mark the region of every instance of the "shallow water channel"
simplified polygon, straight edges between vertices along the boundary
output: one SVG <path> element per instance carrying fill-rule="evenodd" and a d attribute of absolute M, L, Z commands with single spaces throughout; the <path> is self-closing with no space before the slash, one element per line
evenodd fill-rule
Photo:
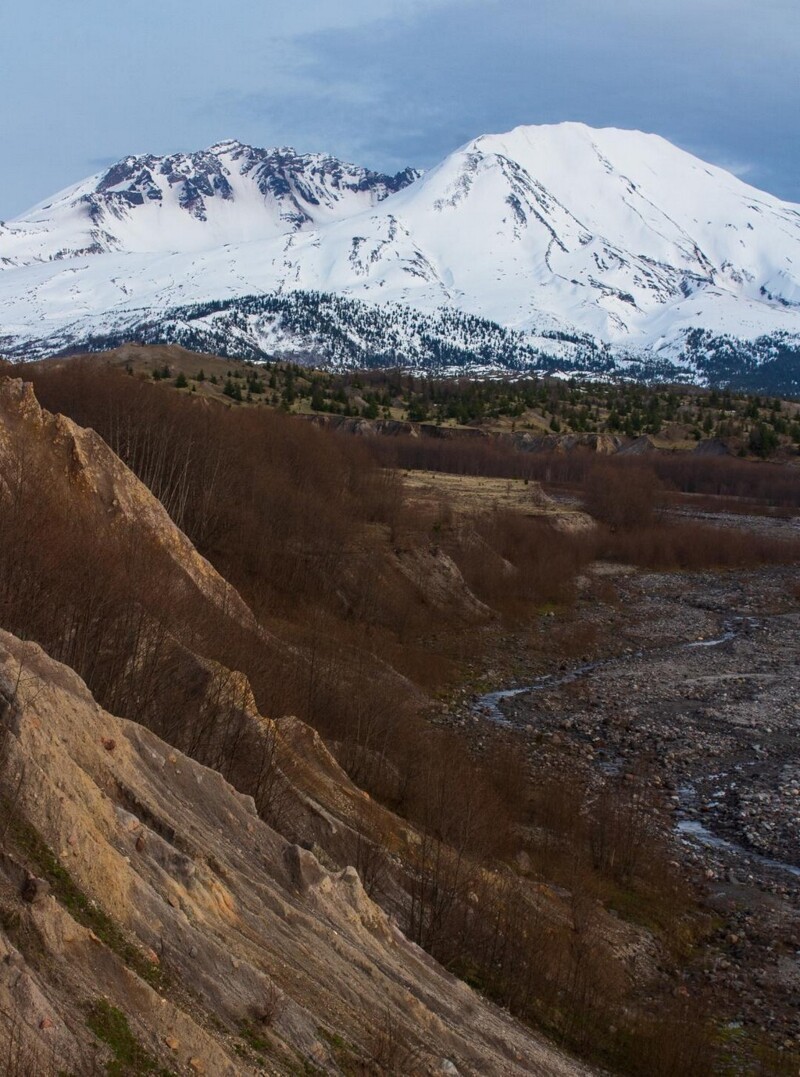
<path fill-rule="evenodd" d="M 502 704 L 507 700 L 573 683 L 600 668 L 657 653 L 661 648 L 648 651 L 640 650 L 629 654 L 578 665 L 564 672 L 541 676 L 522 686 L 491 691 L 476 697 L 471 708 L 474 715 L 507 728 L 514 728 L 514 723 L 503 713 Z M 739 860 L 748 860 L 762 868 L 788 874 L 800 880 L 800 868 L 790 863 L 766 857 L 730 840 L 714 834 L 698 818 L 695 804 L 696 794 L 692 786 L 685 786 L 678 790 L 679 802 L 675 831 L 684 840 L 728 854 Z M 758 627 L 758 622 L 752 618 L 738 617 L 724 623 L 722 631 L 717 637 L 685 642 L 669 648 L 677 651 L 721 646 L 733 640 L 742 633 Z M 603 767 L 614 770 L 614 764 L 606 762 Z"/>

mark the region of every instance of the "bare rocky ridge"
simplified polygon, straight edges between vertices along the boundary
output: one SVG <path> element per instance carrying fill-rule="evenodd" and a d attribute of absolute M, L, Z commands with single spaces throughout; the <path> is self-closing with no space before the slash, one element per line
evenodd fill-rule
<path fill-rule="evenodd" d="M 387 1021 L 400 1030 L 403 1043 L 419 1048 L 419 1072 L 478 1074 L 576 1074 L 589 1071 L 563 1057 L 447 973 L 405 937 L 365 893 L 355 869 L 327 872 L 313 854 L 287 841 L 257 818 L 251 800 L 238 794 L 219 775 L 175 751 L 142 727 L 102 711 L 74 672 L 50 660 L 39 647 L 0 635 L 0 682 L 8 732 L 5 745 L 14 818 L 36 829 L 77 886 L 119 925 L 141 962 L 166 969 L 168 978 L 154 987 L 92 930 L 80 924 L 61 900 L 35 882 L 37 865 L 8 854 L 0 862 L 0 1021 L 16 1014 L 20 1037 L 46 1055 L 78 1068 L 92 1047 L 84 1007 L 100 995 L 126 1014 L 136 1038 L 164 1067 L 209 1074 L 290 1073 L 293 1059 L 306 1058 L 325 1072 L 338 1072 L 332 1032 L 365 1055 Z M 262 1035 L 268 1046 L 263 1059 L 251 1054 L 237 1031 L 263 1007 L 272 998 L 274 1012 Z"/>
<path fill-rule="evenodd" d="M 497 433 L 479 428 L 455 428 L 430 423 L 322 414 L 302 415 L 306 420 L 320 426 L 328 427 L 358 436 L 367 437 L 373 436 L 427 438 L 442 440 L 477 439 L 512 447 L 522 452 L 569 452 L 575 449 L 587 450 L 600 455 L 611 455 L 618 452 L 638 452 L 617 435 L 592 433 L 556 435 L 515 431 L 511 433 Z M 643 438 L 638 440 L 644 442 L 650 439 Z"/>
<path fill-rule="evenodd" d="M 127 532 L 156 542 L 182 576 L 185 583 L 228 616 L 250 627 L 254 624 L 252 614 L 236 592 L 198 552 L 189 540 L 173 523 L 162 505 L 122 462 L 94 430 L 81 428 L 64 415 L 52 415 L 38 404 L 31 384 L 18 379 L 1 379 L 0 384 L 0 455 L 15 461 L 23 474 L 37 455 L 44 453 L 50 481 L 54 484 L 66 483 L 73 498 L 80 499 L 75 508 L 94 520 L 95 526 L 109 529 L 110 534 Z"/>

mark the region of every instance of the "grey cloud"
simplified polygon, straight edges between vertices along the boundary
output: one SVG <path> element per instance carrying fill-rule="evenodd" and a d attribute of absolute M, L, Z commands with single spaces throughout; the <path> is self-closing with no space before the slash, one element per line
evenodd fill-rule
<path fill-rule="evenodd" d="M 676 0 L 647 4 L 625 0 L 606 5 L 580 0 L 532 4 L 527 0 L 509 0 L 491 6 L 432 12 L 413 27 L 383 26 L 346 34 L 330 31 L 299 36 L 293 44 L 301 58 L 304 83 L 300 96 L 279 99 L 300 131 L 323 126 L 381 161 L 413 160 L 428 165 L 467 138 L 487 130 L 502 130 L 517 124 L 579 119 L 591 124 L 651 129 L 716 162 L 748 161 L 750 181 L 769 182 L 782 196 L 799 198 L 795 119 L 800 113 L 800 83 L 795 74 L 800 52 L 800 9 L 775 0 L 756 7 L 747 0 Z M 344 78 L 353 102 L 342 100 L 335 87 Z M 268 107 L 274 89 L 263 98 Z"/>
<path fill-rule="evenodd" d="M 24 50 L 0 40 L 0 91 L 17 105 L 0 118 L 0 142 L 14 167 L 0 173 L 0 215 L 17 211 L 125 153 L 202 147 L 224 137 L 334 152 L 375 167 L 428 166 L 472 136 L 521 124 L 577 119 L 591 124 L 650 129 L 717 163 L 750 164 L 746 179 L 800 201 L 800 154 L 797 127 L 800 114 L 800 4 L 792 0 L 599 0 L 340 0 L 303 0 L 299 3 L 247 0 L 177 0 L 145 14 L 98 0 L 81 0 L 79 7 L 50 0 L 32 0 L 18 11 Z"/>

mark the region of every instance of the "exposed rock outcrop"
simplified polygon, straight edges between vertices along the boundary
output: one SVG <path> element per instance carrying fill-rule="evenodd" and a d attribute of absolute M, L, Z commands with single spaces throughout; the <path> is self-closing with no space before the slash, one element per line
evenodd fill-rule
<path fill-rule="evenodd" d="M 468 622 L 489 619 L 492 615 L 490 608 L 478 599 L 468 587 L 460 570 L 453 559 L 442 548 L 415 546 L 395 551 L 395 565 L 411 585 L 420 589 L 427 604 L 444 609 Z"/>
<path fill-rule="evenodd" d="M 619 455 L 634 456 L 646 455 L 660 451 L 650 435 L 643 435 L 623 445 L 619 450 Z"/>
<path fill-rule="evenodd" d="M 405 437 L 454 441 L 466 439 L 500 443 L 524 452 L 568 452 L 576 450 L 583 450 L 603 455 L 615 454 L 626 444 L 625 440 L 614 435 L 599 433 L 571 434 L 548 434 L 520 431 L 498 433 L 481 427 L 454 427 L 433 423 L 405 421 L 389 419 L 369 419 L 358 416 L 346 416 L 315 413 L 301 416 L 314 424 L 362 437 Z"/>
<path fill-rule="evenodd" d="M 0 864 L 0 1024 L 14 1017 L 16 1040 L 77 1070 L 97 1045 L 87 1025 L 87 1008 L 100 999 L 125 1015 L 141 1047 L 168 1069 L 219 1075 L 290 1072 L 301 1058 L 327 1072 L 339 1072 L 345 1056 L 367 1058 L 387 1021 L 418 1051 L 411 1073 L 568 1075 L 586 1072 L 480 998 L 405 939 L 389 918 L 368 898 L 354 869 L 330 873 L 311 852 L 290 844 L 257 817 L 251 799 L 237 793 L 217 774 L 169 747 L 146 729 L 101 710 L 76 674 L 51 660 L 39 647 L 0 632 L 0 685 L 8 703 L 4 725 L 4 791 L 10 851 Z M 51 876 L 54 892 L 31 895 L 30 877 L 38 872 Z M 331 782 L 341 774 L 337 765 L 320 744 L 316 750 Z"/>
<path fill-rule="evenodd" d="M 721 457 L 729 457 L 735 455 L 735 450 L 727 439 L 719 438 L 707 438 L 699 441 L 693 451 L 694 455 Z"/>

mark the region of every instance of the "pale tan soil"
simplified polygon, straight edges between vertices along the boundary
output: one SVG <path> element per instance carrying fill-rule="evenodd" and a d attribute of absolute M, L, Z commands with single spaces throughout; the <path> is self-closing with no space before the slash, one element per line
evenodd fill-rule
<path fill-rule="evenodd" d="M 219 775 L 174 751 L 142 727 L 101 711 L 75 673 L 49 659 L 41 649 L 3 633 L 0 637 L 0 686 L 10 732 L 6 746 L 14 813 L 36 828 L 78 886 L 118 922 L 145 960 L 162 966 L 185 990 L 153 989 L 51 895 L 26 906 L 18 891 L 27 867 L 12 855 L 0 860 L 0 896 L 4 912 L 0 934 L 0 1014 L 16 1014 L 23 1037 L 79 1065 L 91 1045 L 83 1007 L 100 995 L 127 1014 L 135 1035 L 162 1064 L 217 1075 L 288 1072 L 292 1058 L 304 1057 L 328 1073 L 339 1069 L 320 1026 L 333 1030 L 356 1049 L 366 1050 L 383 1020 L 396 1021 L 406 1042 L 418 1044 L 422 1063 L 414 1072 L 439 1073 L 448 1059 L 460 1074 L 575 1075 L 589 1071 L 561 1055 L 447 973 L 405 937 L 365 893 L 354 869 L 327 872 L 313 854 L 289 843 L 256 817 L 251 800 L 236 793 Z M 264 1059 L 234 1054 L 236 1026 L 256 1012 L 273 990 L 281 998 L 280 1014 L 262 1035 L 269 1045 Z"/>
<path fill-rule="evenodd" d="M 591 530 L 594 525 L 590 517 L 575 507 L 558 503 L 545 494 L 539 484 L 518 479 L 487 478 L 426 471 L 402 472 L 404 487 L 410 500 L 446 512 L 449 507 L 455 515 L 470 516 L 499 509 L 512 511 L 545 519 L 551 522 L 562 522 L 575 530 Z"/>

